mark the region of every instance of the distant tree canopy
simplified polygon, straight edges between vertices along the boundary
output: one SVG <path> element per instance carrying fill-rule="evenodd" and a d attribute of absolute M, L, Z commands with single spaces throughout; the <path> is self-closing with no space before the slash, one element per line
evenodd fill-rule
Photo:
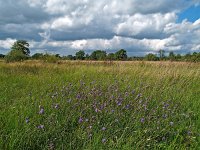
<path fill-rule="evenodd" d="M 16 50 L 11 50 L 5 57 L 6 62 L 12 62 L 19 61 L 23 61 L 29 58 L 28 57 L 28 56 L 23 53 L 22 51 Z"/>
<path fill-rule="evenodd" d="M 75 56 L 77 60 L 84 60 L 85 56 L 85 52 L 83 50 L 79 50 L 81 51 L 76 52 Z"/>
<path fill-rule="evenodd" d="M 34 53 L 36 54 L 32 55 L 32 58 L 35 59 L 42 59 L 44 55 L 43 53 Z"/>
<path fill-rule="evenodd" d="M 145 60 L 152 61 L 156 61 L 160 59 L 154 54 L 150 53 L 145 56 Z"/>
<path fill-rule="evenodd" d="M 115 60 L 116 58 L 114 53 L 110 53 L 107 55 L 107 59 L 110 60 Z"/>
<path fill-rule="evenodd" d="M 118 51 L 115 53 L 115 58 L 118 60 L 126 60 L 128 56 L 127 57 L 127 53 L 126 50 L 122 49 Z"/>
<path fill-rule="evenodd" d="M 23 40 L 19 40 L 15 42 L 14 43 L 11 48 L 11 50 L 5 57 L 6 62 L 22 61 L 28 59 L 30 52 L 29 47 L 29 43 L 27 41 Z"/>
<path fill-rule="evenodd" d="M 27 41 L 23 40 L 19 40 L 15 42 L 11 48 L 11 51 L 15 50 L 20 51 L 25 55 L 29 56 L 30 52 L 29 47 L 29 43 Z"/>
<path fill-rule="evenodd" d="M 165 51 L 161 49 L 161 50 L 158 51 L 160 59 L 161 61 L 165 56 Z"/>
<path fill-rule="evenodd" d="M 103 60 L 103 61 L 107 60 L 111 61 L 116 60 L 125 61 L 140 61 L 144 60 L 151 61 L 160 61 L 158 60 L 167 61 L 185 61 L 196 62 L 200 62 L 200 52 L 195 52 L 191 54 L 189 53 L 184 55 L 178 54 L 176 54 L 172 51 L 168 52 L 164 50 L 161 50 L 157 51 L 157 54 L 151 53 L 149 53 L 144 56 L 134 56 L 128 57 L 127 52 L 126 50 L 122 49 L 119 50 L 114 53 L 107 53 L 106 51 L 102 50 L 95 50 L 90 54 L 86 54 L 84 50 L 80 50 L 75 53 L 75 56 L 71 55 L 65 56 L 61 56 L 58 54 L 53 54 L 45 53 L 47 54 L 41 53 L 36 53 L 30 57 L 29 43 L 27 41 L 23 40 L 18 40 L 12 45 L 11 50 L 7 55 L 0 54 L 0 59 L 4 58 L 6 62 L 21 61 L 31 58 L 32 59 L 38 59 L 43 60 L 46 62 L 56 62 L 59 60 Z"/>
<path fill-rule="evenodd" d="M 4 58 L 6 56 L 4 54 L 0 54 L 0 58 Z"/>
<path fill-rule="evenodd" d="M 90 56 L 90 59 L 93 60 L 106 60 L 107 55 L 106 51 L 98 50 L 94 51 L 93 51 Z"/>

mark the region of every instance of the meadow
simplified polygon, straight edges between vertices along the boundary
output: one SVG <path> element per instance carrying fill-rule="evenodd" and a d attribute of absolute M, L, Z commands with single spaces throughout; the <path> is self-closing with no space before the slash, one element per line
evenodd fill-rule
<path fill-rule="evenodd" d="M 172 62 L 106 62 L 84 61 L 64 61 L 57 63 L 44 63 L 41 61 L 27 61 L 19 63 L 8 63 L 0 62 L 0 149 L 5 150 L 67 149 L 129 149 L 200 149 L 200 63 Z"/>

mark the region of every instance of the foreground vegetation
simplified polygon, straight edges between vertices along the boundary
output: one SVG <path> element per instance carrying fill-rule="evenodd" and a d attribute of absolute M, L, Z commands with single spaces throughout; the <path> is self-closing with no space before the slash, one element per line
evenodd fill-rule
<path fill-rule="evenodd" d="M 54 64 L 44 63 L 40 61 L 27 61 L 19 63 L 8 63 L 0 62 L 0 91 L 1 95 L 0 100 L 0 149 L 88 149 L 191 149 L 196 149 L 200 148 L 200 117 L 199 111 L 200 105 L 199 101 L 200 93 L 200 63 L 148 62 L 97 62 L 89 61 L 85 62 L 77 61 L 63 61 L 58 64 Z"/>

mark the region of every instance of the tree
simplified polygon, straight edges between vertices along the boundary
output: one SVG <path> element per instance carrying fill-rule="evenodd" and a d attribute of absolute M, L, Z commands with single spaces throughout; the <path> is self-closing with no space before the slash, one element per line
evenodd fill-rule
<path fill-rule="evenodd" d="M 110 60 L 115 60 L 115 54 L 114 53 L 110 53 L 107 55 L 107 59 Z"/>
<path fill-rule="evenodd" d="M 79 50 L 81 51 L 76 52 L 75 56 L 77 60 L 84 60 L 85 56 L 85 52 L 83 50 Z"/>
<path fill-rule="evenodd" d="M 95 60 L 106 60 L 107 55 L 106 52 L 107 51 L 97 50 L 95 52 L 94 50 L 90 56 L 90 59 Z"/>
<path fill-rule="evenodd" d="M 34 53 L 36 54 L 32 55 L 32 59 L 41 59 L 45 56 L 44 55 L 43 53 Z"/>
<path fill-rule="evenodd" d="M 172 62 L 173 61 L 176 59 L 175 56 L 174 52 L 171 51 L 169 54 L 169 58 Z"/>
<path fill-rule="evenodd" d="M 0 54 L 0 58 L 4 58 L 6 56 L 4 54 Z"/>
<path fill-rule="evenodd" d="M 90 57 L 89 54 L 86 54 L 85 57 L 86 60 L 89 60 Z"/>
<path fill-rule="evenodd" d="M 146 60 L 151 61 L 157 61 L 158 59 L 158 57 L 154 54 L 150 53 L 146 55 L 145 58 Z"/>
<path fill-rule="evenodd" d="M 158 51 L 159 55 L 161 61 L 165 56 L 165 51 L 164 50 L 160 50 Z"/>
<path fill-rule="evenodd" d="M 11 51 L 15 50 L 20 51 L 24 54 L 24 55 L 29 56 L 30 52 L 29 47 L 29 43 L 27 41 L 23 40 L 19 40 L 15 42 L 11 48 Z"/>
<path fill-rule="evenodd" d="M 126 60 L 127 58 L 127 54 L 126 50 L 122 49 L 118 51 L 115 53 L 115 58 L 118 60 Z"/>
<path fill-rule="evenodd" d="M 28 56 L 23 53 L 22 51 L 16 50 L 11 50 L 5 57 L 5 61 L 8 62 L 22 61 L 28 59 Z"/>
<path fill-rule="evenodd" d="M 181 60 L 182 56 L 179 54 L 176 55 L 176 60 Z"/>

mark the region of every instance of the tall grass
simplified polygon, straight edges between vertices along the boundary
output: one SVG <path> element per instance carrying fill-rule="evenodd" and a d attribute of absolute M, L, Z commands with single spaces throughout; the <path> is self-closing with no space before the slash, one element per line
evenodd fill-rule
<path fill-rule="evenodd" d="M 39 61 L 26 61 L 26 62 L 6 64 L 2 62 L 0 64 L 0 91 L 1 95 L 0 100 L 0 149 L 196 149 L 200 148 L 200 121 L 199 117 L 200 99 L 200 64 L 194 63 L 150 62 L 99 62 L 91 61 L 87 62 L 81 61 L 63 61 L 56 64 L 43 63 Z"/>

